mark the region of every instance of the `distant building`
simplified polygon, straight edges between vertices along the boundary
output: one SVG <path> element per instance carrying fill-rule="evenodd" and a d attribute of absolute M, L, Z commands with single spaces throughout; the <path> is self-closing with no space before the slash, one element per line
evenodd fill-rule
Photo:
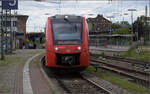
<path fill-rule="evenodd" d="M 95 18 L 88 18 L 87 21 L 89 26 L 89 30 L 90 34 L 93 34 L 91 35 L 96 34 L 102 34 L 107 33 L 107 31 L 111 30 L 109 29 L 111 24 L 113 23 L 102 16 L 104 15 L 97 15 L 97 17 Z"/>
<path fill-rule="evenodd" d="M 7 46 L 9 47 L 7 47 L 4 45 L 4 49 L 6 47 L 6 48 L 10 49 L 10 48 L 14 49 L 15 47 L 18 48 L 22 48 L 23 46 L 24 44 L 25 46 L 26 40 L 26 22 L 28 18 L 28 16 L 26 15 L 8 15 L 6 18 L 6 14 L 2 14 L 4 15 L 0 15 L 3 17 L 3 21 L 1 18 L 0 21 L 1 21 L 3 25 L 2 24 L 1 29 L 2 27 L 4 34 L 5 39 L 7 35 L 7 41 L 8 45 Z M 9 46 L 10 42 L 12 42 L 12 47 Z"/>
<path fill-rule="evenodd" d="M 103 46 L 107 44 L 109 39 L 109 38 L 103 35 L 108 35 L 110 30 L 110 26 L 112 23 L 112 22 L 108 20 L 101 15 L 97 15 L 97 17 L 93 18 L 88 18 L 87 21 L 89 29 L 90 39 L 89 43 L 90 41 L 90 46 Z M 102 36 L 97 36 L 100 35 Z"/>

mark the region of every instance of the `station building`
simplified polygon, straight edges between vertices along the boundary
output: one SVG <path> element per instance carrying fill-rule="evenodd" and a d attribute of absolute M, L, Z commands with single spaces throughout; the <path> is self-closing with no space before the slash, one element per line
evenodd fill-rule
<path fill-rule="evenodd" d="M 2 44 L 4 44 L 3 48 L 7 50 L 8 49 L 21 48 L 19 49 L 23 48 L 24 44 L 25 46 L 26 40 L 26 22 L 28 18 L 28 16 L 26 15 L 18 15 L 2 14 L 4 15 L 0 15 L 1 17 L 0 21 L 1 23 L 0 28 L 1 26 L 1 34 L 3 30 L 3 37 L 4 35 L 3 39 L 5 43 Z M 11 44 L 13 45 L 10 45 Z"/>
<path fill-rule="evenodd" d="M 89 28 L 89 35 L 90 39 L 89 37 L 90 46 L 101 46 L 106 47 L 108 45 L 115 45 L 119 46 L 117 45 L 124 46 L 129 45 L 133 42 L 131 40 L 133 36 L 132 34 L 123 35 L 119 34 L 112 34 L 112 32 L 111 28 L 112 22 L 107 19 L 102 16 L 104 15 L 97 15 L 97 17 L 93 18 L 88 18 L 87 20 Z"/>
<path fill-rule="evenodd" d="M 102 46 L 106 45 L 108 40 L 108 39 L 109 38 L 104 36 L 109 34 L 110 27 L 112 23 L 112 22 L 103 17 L 103 15 L 97 15 L 97 17 L 93 18 L 88 18 L 87 21 L 89 29 L 90 41 L 90 45 L 93 46 L 98 46 L 96 45 Z M 100 37 L 95 37 L 98 36 Z"/>
<path fill-rule="evenodd" d="M 87 21 L 88 22 L 90 35 L 99 34 L 107 34 L 108 33 L 107 30 L 108 32 L 111 25 L 113 23 L 102 16 L 104 15 L 97 15 L 97 17 L 93 18 L 88 18 Z"/>

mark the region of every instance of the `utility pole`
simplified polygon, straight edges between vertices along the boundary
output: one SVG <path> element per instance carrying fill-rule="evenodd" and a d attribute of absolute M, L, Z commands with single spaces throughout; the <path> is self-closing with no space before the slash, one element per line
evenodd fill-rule
<path fill-rule="evenodd" d="M 138 10 L 134 9 L 128 9 L 128 11 L 131 11 L 131 31 L 133 34 L 133 12 Z M 137 36 L 136 35 L 136 37 L 137 37 Z"/>
<path fill-rule="evenodd" d="M 109 18 L 112 23 L 111 18 L 114 18 L 114 16 L 107 16 L 107 18 Z M 110 36 L 110 44 L 112 47 L 112 38 L 111 37 L 113 36 Z M 110 26 L 110 35 L 112 35 L 112 30 Z"/>
<path fill-rule="evenodd" d="M 148 39 L 149 41 L 149 36 L 148 23 L 148 9 L 146 4 L 145 9 L 145 15 L 146 19 L 145 24 L 146 22 L 146 27 L 144 33 L 145 31 L 145 43 Z"/>
<path fill-rule="evenodd" d="M 124 21 L 124 16 L 128 15 L 128 13 L 125 13 L 121 16 L 123 16 L 123 23 Z"/>
<path fill-rule="evenodd" d="M 61 14 L 61 0 L 60 0 L 59 7 L 59 14 Z"/>
<path fill-rule="evenodd" d="M 150 16 L 150 0 L 149 1 L 149 18 Z"/>
<path fill-rule="evenodd" d="M 147 18 L 147 4 L 145 7 L 145 15 Z"/>

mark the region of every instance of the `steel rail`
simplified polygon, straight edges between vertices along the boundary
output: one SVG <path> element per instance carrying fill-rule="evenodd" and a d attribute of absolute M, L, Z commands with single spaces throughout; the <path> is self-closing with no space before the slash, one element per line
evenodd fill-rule
<path fill-rule="evenodd" d="M 150 74 L 146 72 L 143 72 L 138 70 L 126 68 L 116 65 L 111 64 L 109 63 L 103 62 L 99 60 L 91 59 L 91 61 L 98 62 L 106 65 L 112 67 L 124 70 L 131 72 L 133 72 L 138 73 L 143 75 L 150 76 Z"/>
<path fill-rule="evenodd" d="M 123 68 L 119 68 L 115 67 L 118 69 L 114 69 L 114 67 L 107 65 L 109 64 L 103 64 L 106 66 L 99 66 L 99 68 L 100 68 L 114 72 L 120 74 L 131 78 L 139 81 L 144 82 L 144 83 L 146 86 L 150 84 L 150 80 L 147 80 L 143 78 L 136 76 L 133 75 L 126 72 L 123 72 L 126 71 L 126 70 L 123 71 L 122 69 Z M 96 60 L 92 60 L 92 61 L 98 63 L 96 62 L 100 63 L 102 63 L 104 62 L 100 62 Z M 149 76 L 150 76 L 150 75 L 149 74 Z"/>
<path fill-rule="evenodd" d="M 95 82 L 91 80 L 86 77 L 85 77 L 82 75 L 81 77 L 85 80 L 99 88 L 103 90 L 107 93 L 110 94 L 114 94 L 112 92 L 106 89 L 99 85 Z"/>
<path fill-rule="evenodd" d="M 105 55 L 96 54 L 90 53 L 91 55 L 102 56 L 103 58 L 115 60 L 123 61 L 128 63 L 137 64 L 145 66 L 150 66 L 150 62 L 143 61 L 132 59 L 130 59 L 118 57 Z"/>

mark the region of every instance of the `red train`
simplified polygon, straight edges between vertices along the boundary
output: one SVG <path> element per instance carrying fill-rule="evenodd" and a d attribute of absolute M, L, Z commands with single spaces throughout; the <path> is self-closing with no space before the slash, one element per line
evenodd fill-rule
<path fill-rule="evenodd" d="M 48 67 L 56 69 L 60 68 L 61 69 L 71 69 L 84 70 L 89 64 L 89 53 L 88 34 L 88 26 L 85 17 L 78 16 L 72 15 L 57 15 L 48 18 L 46 26 L 46 61 L 45 65 Z"/>

